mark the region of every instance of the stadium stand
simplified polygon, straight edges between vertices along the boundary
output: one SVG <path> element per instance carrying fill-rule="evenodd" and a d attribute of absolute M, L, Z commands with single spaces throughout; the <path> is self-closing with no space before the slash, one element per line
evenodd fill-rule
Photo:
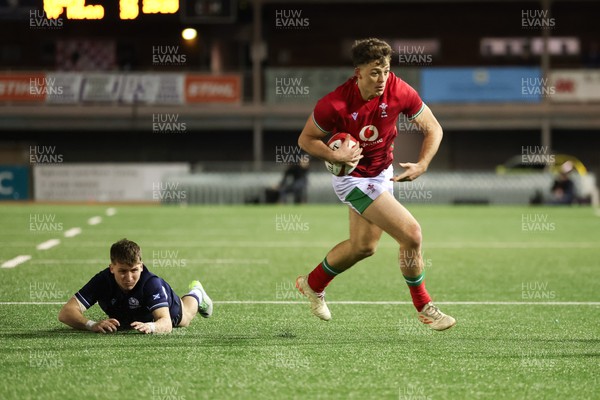
<path fill-rule="evenodd" d="M 5 164 L 35 168 L 30 161 L 32 145 L 54 145 L 66 162 L 184 162 L 204 165 L 201 175 L 217 172 L 221 161 L 239 160 L 246 170 L 260 174 L 271 171 L 279 148 L 296 145 L 295 140 L 315 101 L 351 73 L 347 51 L 354 38 L 373 35 L 372 28 L 353 22 L 368 16 L 378 19 L 377 35 L 389 40 L 395 48 L 394 70 L 421 93 L 444 127 L 446 139 L 429 173 L 492 172 L 497 165 L 521 152 L 522 146 L 539 146 L 549 151 L 576 155 L 586 165 L 592 177 L 599 173 L 600 119 L 597 114 L 600 74 L 597 61 L 597 39 L 580 20 L 582 15 L 599 15 L 600 3 L 580 0 L 544 2 L 492 1 L 377 2 L 378 7 L 353 1 L 343 8 L 338 0 L 299 3 L 265 0 L 236 3 L 222 0 L 220 14 L 204 20 L 187 8 L 178 15 L 142 16 L 126 23 L 118 18 L 117 6 L 107 5 L 103 23 L 63 19 L 56 29 L 44 29 L 44 13 L 31 15 L 26 4 L 2 10 L 3 28 L 20 33 L 0 39 L 0 60 L 4 68 L 0 75 L 0 153 Z M 407 121 L 399 121 L 400 138 L 395 153 L 396 161 L 413 159 L 420 143 Z M 522 10 L 538 8 L 550 4 L 550 18 L 558 22 L 546 31 L 523 25 Z M 180 29 L 195 21 L 200 37 L 190 42 L 180 39 Z M 330 29 L 328 14 L 357 27 L 351 34 L 342 29 Z M 424 33 L 419 18 L 433 3 L 436 9 Z M 408 47 L 422 52 L 420 62 L 399 57 Z M 282 18 L 297 19 L 302 22 L 302 30 L 282 27 Z M 514 85 L 511 97 L 496 89 Z M 523 96 L 523 90 L 543 91 L 532 96 Z M 124 149 L 113 146 L 117 137 Z M 436 82 L 451 82 L 446 88 Z M 469 77 L 463 82 L 456 73 Z M 286 17 L 282 10 L 295 11 Z M 503 182 L 500 176 L 489 181 Z M 466 96 L 452 98 L 458 92 Z M 163 29 L 156 29 L 157 20 Z"/>

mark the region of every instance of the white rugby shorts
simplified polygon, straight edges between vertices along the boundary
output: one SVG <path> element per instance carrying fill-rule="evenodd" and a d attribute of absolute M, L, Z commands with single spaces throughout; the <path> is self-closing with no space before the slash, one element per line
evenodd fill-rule
<path fill-rule="evenodd" d="M 393 167 L 391 165 L 376 176 L 365 178 L 364 177 L 344 176 L 341 177 L 333 176 L 332 181 L 333 187 L 336 194 L 341 201 L 351 207 L 360 214 L 380 195 L 386 191 L 393 195 L 393 181 L 389 180 L 393 177 Z"/>

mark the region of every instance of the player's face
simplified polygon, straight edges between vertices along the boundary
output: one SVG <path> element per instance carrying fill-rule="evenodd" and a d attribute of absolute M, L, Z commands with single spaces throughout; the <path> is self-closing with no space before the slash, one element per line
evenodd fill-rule
<path fill-rule="evenodd" d="M 124 264 L 117 262 L 110 264 L 110 270 L 114 277 L 118 285 L 123 291 L 128 292 L 133 289 L 139 280 L 141 273 L 143 269 L 143 265 L 141 262 L 137 264 L 133 265 Z"/>
<path fill-rule="evenodd" d="M 366 101 L 382 95 L 384 91 L 387 80 L 389 76 L 390 68 L 389 61 L 384 64 L 380 64 L 376 61 L 367 64 L 361 65 L 354 70 L 358 78 L 358 85 L 362 96 Z"/>

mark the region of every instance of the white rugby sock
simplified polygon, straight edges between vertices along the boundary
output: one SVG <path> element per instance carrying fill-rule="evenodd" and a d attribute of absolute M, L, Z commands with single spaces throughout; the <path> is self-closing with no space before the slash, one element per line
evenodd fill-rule
<path fill-rule="evenodd" d="M 192 289 L 188 294 L 189 296 L 193 296 L 197 300 L 199 305 L 202 304 L 203 296 L 202 292 L 200 290 L 196 289 Z"/>

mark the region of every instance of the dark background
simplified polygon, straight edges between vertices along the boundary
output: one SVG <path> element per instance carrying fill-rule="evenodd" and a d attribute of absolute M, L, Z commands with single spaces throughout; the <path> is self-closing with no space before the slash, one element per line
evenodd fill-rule
<path fill-rule="evenodd" d="M 442 48 L 433 66 L 540 66 L 540 57 L 487 57 L 480 54 L 480 38 L 485 37 L 532 37 L 541 35 L 540 30 L 526 30 L 521 27 L 520 17 L 522 9 L 541 9 L 538 1 L 494 1 L 354 2 L 279 2 L 263 3 L 261 31 L 267 46 L 267 56 L 263 67 L 350 66 L 348 46 L 354 39 L 372 36 L 388 39 L 401 38 L 438 38 Z M 233 23 L 182 22 L 183 2 L 178 15 L 140 15 L 133 21 L 118 20 L 118 1 L 99 1 L 86 3 L 105 5 L 105 18 L 100 21 L 86 20 L 78 21 L 63 19 L 65 25 L 61 29 L 31 30 L 27 15 L 15 19 L 16 11 L 0 20 L 0 69 L 6 71 L 57 70 L 55 57 L 56 41 L 66 38 L 110 39 L 116 41 L 118 69 L 132 71 L 211 71 L 211 48 L 217 44 L 222 50 L 223 72 L 241 73 L 244 79 L 244 98 L 248 103 L 252 98 L 251 72 L 252 68 L 251 52 L 253 13 L 253 2 L 241 0 L 230 4 L 235 11 Z M 252 131 L 248 129 L 231 130 L 189 129 L 186 133 L 157 135 L 148 130 L 77 129 L 73 130 L 50 126 L 46 130 L 16 129 L 0 126 L 0 153 L 3 163 L 22 161 L 21 154 L 27 157 L 29 145 L 57 145 L 67 162 L 100 161 L 188 161 L 194 164 L 217 161 L 252 161 Z M 540 144 L 540 129 L 454 129 L 445 127 L 444 143 L 431 168 L 454 170 L 491 170 L 511 157 L 520 153 L 523 146 Z M 556 1 L 551 3 L 551 16 L 557 20 L 551 36 L 574 36 L 580 39 L 582 53 L 578 56 L 556 56 L 551 58 L 551 68 L 580 68 L 594 66 L 597 60 L 590 55 L 591 48 L 600 41 L 600 30 L 597 19 L 600 14 L 600 1 Z M 593 129 L 553 129 L 553 151 L 578 156 L 592 171 L 600 172 L 600 132 Z M 263 144 L 263 162 L 273 162 L 276 146 L 294 145 L 302 127 L 300 123 L 296 129 L 265 129 Z M 188 58 L 185 66 L 157 66 L 152 64 L 152 47 L 161 45 L 168 46 L 179 45 Z M 300 10 L 311 22 L 308 30 L 282 30 L 275 27 L 275 12 L 283 9 Z M 401 133 L 397 154 L 406 160 L 416 156 L 420 138 Z M 190 26 L 198 29 L 199 37 L 191 47 L 181 39 L 181 29 Z M 41 8 L 40 0 L 22 4 Z M 343 82 L 331 82 L 331 90 Z M 436 112 L 436 104 L 431 104 L 432 111 Z"/>

